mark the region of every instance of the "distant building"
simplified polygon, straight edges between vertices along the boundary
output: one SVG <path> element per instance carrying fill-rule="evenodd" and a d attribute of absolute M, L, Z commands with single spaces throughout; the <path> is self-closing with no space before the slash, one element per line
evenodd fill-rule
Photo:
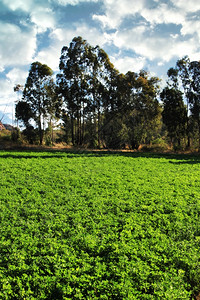
<path fill-rule="evenodd" d="M 0 120 L 0 131 L 5 129 L 5 127 Z"/>

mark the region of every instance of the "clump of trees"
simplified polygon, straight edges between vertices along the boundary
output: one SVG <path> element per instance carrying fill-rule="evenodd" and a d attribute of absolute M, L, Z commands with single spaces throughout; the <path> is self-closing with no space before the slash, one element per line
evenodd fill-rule
<path fill-rule="evenodd" d="M 187 55 L 181 59 L 177 61 L 175 68 L 170 68 L 168 71 L 168 76 L 169 80 L 168 83 L 169 91 L 173 93 L 174 92 L 177 94 L 182 94 L 183 99 L 185 100 L 183 106 L 183 100 L 178 102 L 174 106 L 172 102 L 173 110 L 177 112 L 176 117 L 179 121 L 179 125 L 182 129 L 180 131 L 178 126 L 176 132 L 179 132 L 179 139 L 182 135 L 182 137 L 187 136 L 187 146 L 190 147 L 192 142 L 194 143 L 198 140 L 198 148 L 200 149 L 200 61 L 192 61 L 192 63 Z M 182 119 L 178 112 L 178 109 L 183 111 L 181 113 Z M 174 124 L 177 121 L 173 120 Z M 180 107 L 177 109 L 178 105 Z M 166 102 L 164 99 L 164 103 Z M 169 133 L 170 131 L 168 127 Z M 181 110 L 180 105 L 182 108 Z"/>
<path fill-rule="evenodd" d="M 130 71 L 125 74 L 120 73 L 111 62 L 105 51 L 98 46 L 93 47 L 85 40 L 80 37 L 75 37 L 69 45 L 62 48 L 58 73 L 54 82 L 53 77 L 53 71 L 46 65 L 36 62 L 32 63 L 23 92 L 22 99 L 16 104 L 16 118 L 24 123 L 25 128 L 24 133 L 29 141 L 43 143 L 44 135 L 52 131 L 55 121 L 61 121 L 64 134 L 62 138 L 68 143 L 79 146 L 119 148 L 128 147 L 136 150 L 140 144 L 150 144 L 154 141 L 165 138 L 167 133 L 167 140 L 175 147 L 191 146 L 191 140 L 197 137 L 200 146 L 200 88 L 199 84 L 200 74 L 200 62 L 190 62 L 188 56 L 178 61 L 175 68 L 171 68 L 168 72 L 168 84 L 161 92 L 159 86 L 160 80 L 156 77 L 150 77 L 146 71 L 142 70 L 138 73 Z"/>

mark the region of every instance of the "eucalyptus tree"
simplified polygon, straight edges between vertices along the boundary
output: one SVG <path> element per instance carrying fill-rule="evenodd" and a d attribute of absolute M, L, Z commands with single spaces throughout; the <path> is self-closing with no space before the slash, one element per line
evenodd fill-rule
<path fill-rule="evenodd" d="M 60 119 L 62 112 L 62 98 L 60 97 L 59 90 L 58 86 L 54 82 L 53 78 L 49 78 L 44 86 L 46 99 L 45 103 L 46 107 L 46 121 L 48 125 L 46 131 L 51 133 L 48 138 L 48 142 L 52 144 L 53 143 L 54 135 L 54 129 L 56 125 Z"/>
<path fill-rule="evenodd" d="M 186 128 L 187 134 L 187 146 L 190 147 L 190 141 L 189 122 L 189 98 L 190 82 L 189 67 L 190 61 L 187 55 L 181 59 L 177 60 L 175 68 L 170 68 L 167 73 L 168 77 L 167 86 L 177 90 L 178 91 L 182 91 L 183 93 L 184 98 L 186 102 L 187 114 L 187 130 Z"/>
<path fill-rule="evenodd" d="M 16 119 L 23 122 L 26 128 L 30 126 L 30 121 L 34 116 L 30 106 L 29 103 L 26 102 L 22 100 L 21 100 L 16 104 L 15 113 Z"/>
<path fill-rule="evenodd" d="M 161 108 L 158 101 L 159 83 L 159 79 L 156 77 L 149 77 L 149 75 L 146 71 L 142 70 L 138 74 L 130 71 L 126 74 L 127 86 L 127 106 L 129 113 L 127 113 L 127 126 L 129 129 L 129 138 L 132 148 L 138 148 L 141 143 L 151 143 L 152 139 L 157 135 L 161 125 Z"/>
<path fill-rule="evenodd" d="M 194 61 L 190 63 L 189 69 L 191 81 L 190 87 L 191 86 L 189 94 L 191 114 L 197 125 L 198 131 L 199 148 L 200 150 L 200 62 L 198 61 Z"/>
<path fill-rule="evenodd" d="M 128 98 L 127 96 L 128 92 L 127 83 L 125 75 L 120 73 L 115 69 L 115 68 L 111 69 L 108 87 L 108 90 L 105 96 L 104 124 L 103 125 L 103 135 L 107 146 L 111 148 L 121 148 L 125 147 L 128 143 L 128 128 L 126 125 L 129 110 L 128 107 Z"/>
<path fill-rule="evenodd" d="M 87 54 L 89 47 L 88 43 L 80 37 L 75 37 L 71 42 L 69 47 L 65 46 L 62 48 L 59 67 L 61 72 L 57 76 L 57 81 L 61 95 L 62 95 L 65 106 L 65 111 L 69 114 L 71 122 L 71 128 L 72 144 L 81 144 L 82 142 L 84 131 L 85 113 L 87 106 L 88 102 L 87 95 L 87 79 L 88 79 L 86 70 L 87 70 L 88 61 Z"/>
<path fill-rule="evenodd" d="M 16 84 L 13 89 L 16 94 L 17 92 L 17 100 L 15 101 L 16 105 L 19 101 L 21 101 L 23 91 L 24 87 L 24 86 L 20 84 Z M 15 117 L 17 121 L 17 128 L 18 126 L 18 119 L 16 114 L 15 113 Z"/>
<path fill-rule="evenodd" d="M 94 145 L 97 143 L 100 147 L 100 132 L 102 116 L 102 111 L 103 95 L 105 88 L 105 83 L 103 78 L 105 70 L 103 70 L 101 57 L 104 52 L 99 46 L 94 47 L 90 46 L 87 52 L 87 59 L 88 57 L 87 66 L 87 71 L 86 69 L 87 75 L 88 84 L 87 91 L 88 102 L 87 117 L 87 124 L 89 129 L 93 128 L 92 132 L 90 139 L 90 145 Z"/>
<path fill-rule="evenodd" d="M 100 147 L 102 130 L 101 130 L 103 123 L 102 118 L 104 114 L 105 108 L 108 104 L 107 98 L 109 97 L 110 85 L 113 78 L 114 67 L 111 63 L 106 53 L 98 46 L 93 47 L 80 37 L 75 37 L 71 42 L 69 47 L 63 46 L 60 59 L 60 72 L 57 77 L 57 82 L 60 88 L 60 91 L 63 97 L 64 103 L 66 106 L 65 111 L 69 114 L 71 121 L 71 129 L 72 143 L 80 144 L 84 142 L 85 133 L 85 129 L 89 128 L 89 131 L 92 127 L 92 133 L 90 133 L 90 139 L 93 138 L 93 144 L 95 144 L 95 140 Z"/>
<path fill-rule="evenodd" d="M 109 58 L 106 52 L 98 46 L 94 47 L 91 47 L 90 52 L 90 85 L 89 92 L 92 106 L 93 118 L 96 125 L 96 135 L 99 148 L 104 139 L 105 128 L 105 124 L 109 123 L 110 116 L 109 113 L 112 112 L 112 115 L 115 109 L 116 96 L 116 92 L 117 88 L 116 79 L 119 73 L 114 67 Z"/>
<path fill-rule="evenodd" d="M 181 59 L 177 60 L 175 68 L 170 68 L 168 71 L 168 76 L 170 80 L 169 83 L 177 89 L 179 89 L 183 91 L 187 109 L 187 126 L 188 146 L 190 146 L 190 138 L 191 132 L 190 119 L 197 123 L 199 140 L 199 148 L 200 146 L 200 96 L 199 98 L 200 91 L 200 87 L 199 83 L 200 77 L 200 61 L 192 61 L 192 63 L 187 55 Z M 194 135 L 194 131 L 193 133 L 192 135 Z"/>
<path fill-rule="evenodd" d="M 171 144 L 175 145 L 177 142 L 179 147 L 181 144 L 181 139 L 182 139 L 186 136 L 187 122 L 187 110 L 183 100 L 183 93 L 177 89 L 173 87 L 167 87 L 165 88 L 164 88 L 160 95 L 160 97 L 163 103 L 163 109 L 162 113 L 163 121 L 167 128 L 168 134 L 170 138 Z"/>
<path fill-rule="evenodd" d="M 149 78 L 148 74 L 143 71 L 138 74 L 130 72 L 126 75 L 120 74 L 118 70 L 114 67 L 105 51 L 98 46 L 93 47 L 80 37 L 75 37 L 67 48 L 63 46 L 60 59 L 60 72 L 57 76 L 57 82 L 64 102 L 65 120 L 70 121 L 66 114 L 70 115 L 71 123 L 71 135 L 73 144 L 80 144 L 86 140 L 85 137 L 89 136 L 91 144 L 101 146 L 105 140 L 108 145 L 121 145 L 127 142 L 128 132 L 128 128 L 130 124 L 127 119 L 127 112 L 132 113 L 132 120 L 134 120 L 134 129 L 133 126 L 129 129 L 130 135 L 134 132 L 138 142 L 151 139 L 160 115 L 160 108 L 156 98 L 158 89 L 158 79 L 153 77 Z"/>
<path fill-rule="evenodd" d="M 32 118 L 35 122 L 39 132 L 39 136 L 40 144 L 42 144 L 43 140 L 43 132 L 45 124 L 45 121 L 48 115 L 49 107 L 51 106 L 49 103 L 50 99 L 47 90 L 47 86 L 49 86 L 52 81 L 53 70 L 46 65 L 39 62 L 33 62 L 31 66 L 26 82 L 23 93 L 23 98 L 21 102 L 20 100 L 16 106 L 16 113 L 17 117 L 23 121 L 25 125 L 28 125 Z"/>

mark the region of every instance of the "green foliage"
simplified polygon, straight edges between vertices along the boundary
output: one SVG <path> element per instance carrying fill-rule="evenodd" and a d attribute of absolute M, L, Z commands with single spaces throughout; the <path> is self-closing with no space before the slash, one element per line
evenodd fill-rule
<path fill-rule="evenodd" d="M 199 167 L 200 160 L 198 156 L 182 156 L 143 154 L 94 152 L 88 153 L 40 152 L 10 152 L 0 151 L 1 182 L 0 207 L 1 226 L 0 231 L 0 299 L 7 299 L 118 299 L 181 299 L 190 300 L 192 295 L 199 292 L 200 273 L 199 269 L 200 233 L 199 226 L 200 204 L 199 181 L 200 172 Z"/>
<path fill-rule="evenodd" d="M 22 132 L 22 134 L 26 143 L 27 141 L 30 144 L 39 144 L 39 134 L 38 129 L 35 129 L 32 125 L 28 125 Z"/>
<path fill-rule="evenodd" d="M 37 62 L 32 63 L 24 89 L 20 84 L 15 85 L 14 90 L 19 96 L 23 88 L 23 96 L 16 106 L 16 118 L 26 126 L 26 135 L 28 140 L 33 140 L 32 133 L 38 133 L 40 145 L 45 138 L 45 143 L 49 145 L 53 143 L 53 128 L 56 128 L 56 123 L 60 118 L 62 122 L 62 128 L 65 132 L 64 137 L 59 139 L 75 146 L 86 146 L 98 148 L 106 147 L 115 148 L 122 148 L 126 146 L 133 149 L 138 149 L 143 144 L 149 145 L 163 133 L 163 128 L 167 128 L 169 140 L 175 149 L 184 149 L 196 145 L 200 148 L 200 62 L 196 61 L 191 62 L 188 55 L 177 61 L 175 68 L 170 68 L 167 73 L 168 77 L 167 85 L 160 94 L 159 86 L 160 78 L 152 77 L 143 69 L 136 73 L 131 70 L 125 74 L 121 74 L 110 61 L 109 57 L 105 51 L 98 46 L 92 46 L 81 37 L 73 37 L 70 45 L 62 48 L 59 66 L 60 70 L 57 75 L 56 85 L 52 77 L 53 72 L 48 66 Z M 52 135 L 44 135 L 48 125 L 52 130 Z M 37 126 L 37 131 L 29 130 L 33 125 Z M 159 96 L 163 102 L 163 110 L 158 100 Z"/>
<path fill-rule="evenodd" d="M 125 75 L 119 73 L 114 67 L 110 61 L 108 55 L 99 46 L 93 47 L 80 37 L 77 37 L 72 40 L 69 47 L 63 47 L 60 59 L 60 72 L 57 76 L 57 82 L 65 104 L 65 113 L 68 114 L 71 124 L 71 140 L 73 145 L 96 145 L 100 147 L 104 145 L 111 148 L 120 148 L 126 144 L 133 145 L 133 139 L 135 144 L 139 144 L 145 141 L 149 142 L 152 140 L 159 129 L 160 121 L 160 107 L 156 98 L 157 96 L 159 79 L 154 77 L 149 77 L 148 73 L 142 70 L 139 74 L 129 72 Z M 65 127 L 68 127 L 68 119 L 64 118 L 67 123 Z"/>
<path fill-rule="evenodd" d="M 104 129 L 104 133 L 105 143 L 108 148 L 115 149 L 120 149 L 125 147 L 129 142 L 128 130 L 121 114 L 117 114 L 113 117 L 112 117 L 106 125 Z"/>
<path fill-rule="evenodd" d="M 184 92 L 185 100 L 186 98 L 188 116 L 190 115 L 190 119 L 193 118 L 192 122 L 189 122 L 189 118 L 187 124 L 188 146 L 190 146 L 190 142 L 191 136 L 195 135 L 197 131 L 198 135 L 199 148 L 200 150 L 200 87 L 199 83 L 200 75 L 200 61 L 190 61 L 189 57 L 186 56 L 176 62 L 176 67 L 169 69 L 168 73 L 169 79 L 169 83 L 173 88 L 178 89 L 178 88 Z M 197 128 L 195 127 L 191 128 L 192 123 L 197 123 Z M 190 109 L 190 113 L 189 112 Z"/>
<path fill-rule="evenodd" d="M 182 93 L 178 90 L 174 88 L 172 88 L 166 87 L 162 92 L 160 96 L 162 101 L 163 101 L 163 111 L 162 113 L 163 121 L 166 126 L 168 130 L 168 134 L 170 138 L 174 145 L 175 146 L 181 146 L 181 139 L 182 139 L 186 136 L 187 126 L 187 110 L 184 104 L 183 99 Z M 177 144 L 178 141 L 178 145 Z"/>
<path fill-rule="evenodd" d="M 80 145 L 85 144 L 93 145 L 97 144 L 99 148 L 102 141 L 101 133 L 102 119 L 105 109 L 107 110 L 109 106 L 114 107 L 111 95 L 113 91 L 113 87 L 112 84 L 116 79 L 118 72 L 111 63 L 106 53 L 99 46 L 93 47 L 88 44 L 86 40 L 83 40 L 80 36 L 74 38 L 68 47 L 63 47 L 61 52 L 60 63 L 60 71 L 57 77 L 57 83 L 65 104 L 64 111 L 69 116 L 71 124 L 71 138 L 72 144 Z M 68 124 L 68 119 L 64 119 Z M 86 128 L 90 129 L 87 131 L 84 129 Z M 90 132 L 93 127 L 92 133 Z"/>
<path fill-rule="evenodd" d="M 33 113 L 31 109 L 30 104 L 24 101 L 18 101 L 17 106 L 16 104 L 16 108 L 15 115 L 17 120 L 23 121 L 23 122 L 26 127 L 29 126 L 29 122 L 32 117 L 33 117 Z"/>
<path fill-rule="evenodd" d="M 152 140 L 156 138 L 161 127 L 161 111 L 160 106 L 157 100 L 158 88 L 159 79 L 154 77 L 149 77 L 148 73 L 144 71 L 140 71 L 140 73 L 138 74 L 131 72 L 126 73 L 127 87 L 127 92 L 128 102 L 126 116 L 126 125 L 128 129 L 129 133 L 129 143 L 132 147 L 137 149 L 141 143 L 151 143 Z"/>
<path fill-rule="evenodd" d="M 11 131 L 4 129 L 5 130 L 1 130 L 0 133 L 0 142 L 9 141 L 11 141 Z"/>
<path fill-rule="evenodd" d="M 16 127 L 15 129 L 14 127 L 11 133 L 11 138 L 13 142 L 19 142 L 21 137 L 21 134 L 19 128 Z"/>
<path fill-rule="evenodd" d="M 23 98 L 16 106 L 16 115 L 17 119 L 22 120 L 27 129 L 27 133 L 31 126 L 29 121 L 34 120 L 37 126 L 40 140 L 41 145 L 43 141 L 43 133 L 45 121 L 49 115 L 51 115 L 56 112 L 55 106 L 58 97 L 55 96 L 55 85 L 51 77 L 53 75 L 53 71 L 46 65 L 39 62 L 35 62 L 31 64 L 31 65 L 24 89 L 23 94 Z"/>

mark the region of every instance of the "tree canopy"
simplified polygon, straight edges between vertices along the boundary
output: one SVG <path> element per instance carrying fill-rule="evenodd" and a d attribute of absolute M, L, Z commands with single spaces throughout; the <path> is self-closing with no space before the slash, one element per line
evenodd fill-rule
<path fill-rule="evenodd" d="M 184 137 L 188 136 L 188 146 L 194 130 L 200 145 L 200 62 L 191 62 L 187 56 L 177 61 L 176 66 L 169 69 L 167 86 L 161 91 L 159 85 L 160 79 L 149 75 L 144 69 L 137 73 L 131 70 L 124 74 L 120 73 L 111 62 L 106 52 L 98 46 L 92 46 L 79 35 L 73 39 L 69 46 L 63 46 L 61 53 L 59 67 L 59 71 L 56 76 L 56 82 L 52 79 L 53 71 L 46 65 L 39 62 L 32 63 L 23 92 L 23 96 L 16 106 L 16 117 L 23 122 L 27 130 L 36 127 L 40 144 L 42 144 L 45 131 L 48 126 L 52 127 L 52 119 L 59 119 L 65 132 L 64 136 L 67 142 L 76 145 L 84 145 L 90 147 L 102 147 L 119 148 L 128 146 L 133 149 L 138 148 L 140 144 L 150 144 L 157 139 L 163 138 L 163 132 L 167 129 L 169 140 L 173 145 L 178 144 L 179 147 L 186 145 Z M 15 85 L 15 91 L 21 90 L 21 85 Z"/>
<path fill-rule="evenodd" d="M 50 112 L 52 105 L 52 99 L 50 96 L 49 89 L 53 88 L 54 84 L 52 80 L 53 71 L 46 65 L 39 62 L 34 62 L 31 66 L 27 80 L 24 88 L 22 101 L 19 101 L 16 107 L 16 117 L 24 122 L 26 126 L 30 126 L 30 120 L 32 119 L 34 120 L 39 132 L 40 144 L 42 144 L 43 140 L 43 131 L 45 124 L 45 120 Z"/>

